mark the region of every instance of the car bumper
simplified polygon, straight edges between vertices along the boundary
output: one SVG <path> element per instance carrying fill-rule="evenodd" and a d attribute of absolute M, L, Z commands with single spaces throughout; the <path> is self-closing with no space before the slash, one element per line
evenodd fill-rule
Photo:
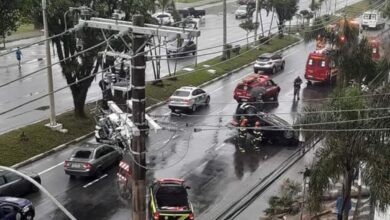
<path fill-rule="evenodd" d="M 254 64 L 254 69 L 261 70 L 270 70 L 274 67 L 271 65 L 266 65 Z"/>
<path fill-rule="evenodd" d="M 172 105 L 168 105 L 169 108 L 174 109 L 172 108 L 177 109 L 191 109 L 192 107 L 192 105 L 183 104 L 183 105 L 178 104 L 174 104 Z"/>
<path fill-rule="evenodd" d="M 235 14 L 236 17 L 243 18 L 247 17 L 247 14 Z"/>
<path fill-rule="evenodd" d="M 94 172 L 91 170 L 84 170 L 86 171 L 81 170 L 77 170 L 65 169 L 65 173 L 68 175 L 75 176 L 82 176 L 86 177 L 93 176 Z"/>
<path fill-rule="evenodd" d="M 323 82 L 328 80 L 328 77 L 318 77 L 313 75 L 307 74 L 305 74 L 305 79 L 310 81 L 317 82 Z"/>

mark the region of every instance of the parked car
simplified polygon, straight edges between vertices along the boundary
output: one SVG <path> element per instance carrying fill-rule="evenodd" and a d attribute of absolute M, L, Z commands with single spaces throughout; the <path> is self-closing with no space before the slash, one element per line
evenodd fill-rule
<path fill-rule="evenodd" d="M 196 55 L 197 46 L 194 42 L 194 41 L 186 39 L 183 43 L 181 47 L 177 47 L 177 41 L 172 42 L 168 47 L 167 52 L 167 57 L 169 58 L 173 56 L 184 56 L 189 54 Z"/>
<path fill-rule="evenodd" d="M 110 145 L 104 144 L 97 144 L 85 143 L 74 150 L 70 158 L 65 161 L 64 166 L 65 173 L 71 177 L 78 176 L 85 176 L 89 177 L 94 176 L 100 176 L 104 170 L 114 165 L 119 163 L 122 158 L 121 148 Z"/>
<path fill-rule="evenodd" d="M 257 74 L 250 74 L 241 81 L 243 82 L 238 83 L 235 89 L 233 94 L 234 98 L 237 102 L 257 102 L 272 98 L 275 102 L 277 100 L 280 91 L 280 87 L 271 79 L 267 75 Z"/>
<path fill-rule="evenodd" d="M 386 24 L 386 20 L 387 20 L 385 15 L 382 11 L 378 10 L 371 10 L 363 13 L 362 17 L 362 21 L 361 25 L 363 29 L 370 29 L 368 28 L 377 29 L 384 29 Z"/>
<path fill-rule="evenodd" d="M 182 87 L 176 90 L 173 94 L 169 99 L 168 107 L 173 111 L 177 109 L 184 110 L 190 110 L 193 112 L 195 112 L 197 108 L 203 105 L 208 105 L 210 101 L 210 95 L 208 94 L 203 90 L 197 87 L 187 86 L 186 87 Z"/>
<path fill-rule="evenodd" d="M 253 4 L 255 4 L 255 0 L 239 0 L 236 2 L 240 5 Z"/>
<path fill-rule="evenodd" d="M 202 17 L 206 15 L 206 11 L 204 10 L 199 10 L 192 7 L 190 7 L 185 9 L 179 10 L 178 11 L 178 12 L 181 16 L 182 18 L 186 18 L 190 16 L 195 17 L 193 18 L 198 18 Z"/>
<path fill-rule="evenodd" d="M 22 177 L 16 174 L 7 171 L 1 170 L 0 171 L 0 196 L 10 196 L 17 197 L 25 195 L 32 192 L 36 192 L 40 189 L 34 185 L 30 182 Z M 41 183 L 41 180 L 38 174 L 25 173 L 27 175 L 39 183 Z"/>
<path fill-rule="evenodd" d="M 33 206 L 32 202 L 26 199 L 13 197 L 0 197 L 0 219 L 2 220 L 4 219 L 9 220 L 13 219 L 18 220 L 33 220 L 35 215 L 35 210 Z"/>
<path fill-rule="evenodd" d="M 152 18 L 156 19 L 157 23 L 161 25 L 172 25 L 174 22 L 173 16 L 170 13 L 166 12 L 158 12 L 154 14 L 153 13 Z"/>
<path fill-rule="evenodd" d="M 262 71 L 270 72 L 270 73 L 274 74 L 279 70 L 284 70 L 285 66 L 285 61 L 281 54 L 279 53 L 265 53 L 261 55 L 260 55 L 255 62 L 254 67 L 254 72 L 256 73 L 261 70 Z"/>
<path fill-rule="evenodd" d="M 243 18 L 251 17 L 253 15 L 254 9 L 255 8 L 252 8 L 248 5 L 241 5 L 236 9 L 235 13 L 235 17 L 236 19 Z"/>
<path fill-rule="evenodd" d="M 247 127 L 251 128 L 255 126 L 256 121 L 259 121 L 262 128 L 266 130 L 262 130 L 263 134 L 263 142 L 268 142 L 280 144 L 285 145 L 292 145 L 297 146 L 299 143 L 299 133 L 294 130 L 292 126 L 286 121 L 279 117 L 275 115 L 270 113 L 266 113 L 259 111 L 258 112 L 256 107 L 250 104 L 244 103 L 240 103 L 237 107 L 235 114 L 231 123 L 235 127 L 239 125 L 240 116 L 244 115 L 248 120 Z M 253 129 L 248 129 L 248 132 L 253 134 Z"/>
<path fill-rule="evenodd" d="M 172 220 L 176 219 L 189 220 L 194 220 L 193 207 L 189 200 L 187 190 L 189 187 L 184 184 L 184 180 L 171 178 L 173 179 L 161 179 L 154 182 L 150 187 L 149 192 L 150 190 L 149 212 L 150 214 L 149 219 L 154 220 Z"/>

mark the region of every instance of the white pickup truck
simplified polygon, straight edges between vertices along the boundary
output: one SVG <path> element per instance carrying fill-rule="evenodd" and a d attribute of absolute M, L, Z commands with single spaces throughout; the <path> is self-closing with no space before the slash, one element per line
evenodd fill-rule
<path fill-rule="evenodd" d="M 361 25 L 363 29 L 370 29 L 368 28 L 377 29 L 382 29 L 385 27 L 386 23 L 386 18 L 382 12 L 378 10 L 365 11 L 362 17 L 362 21 Z"/>

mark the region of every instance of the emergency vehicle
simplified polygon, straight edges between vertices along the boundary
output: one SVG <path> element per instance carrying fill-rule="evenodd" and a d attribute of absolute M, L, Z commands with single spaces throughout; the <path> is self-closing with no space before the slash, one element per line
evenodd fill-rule
<path fill-rule="evenodd" d="M 267 75 L 255 74 L 250 74 L 243 79 L 242 82 L 238 83 L 235 89 L 233 94 L 234 98 L 237 102 L 254 102 L 272 98 L 275 102 L 278 98 L 278 95 L 280 91 L 280 87 L 271 79 Z"/>
<path fill-rule="evenodd" d="M 368 41 L 372 49 L 372 59 L 375 60 L 375 61 L 380 59 L 380 53 L 379 49 L 380 47 L 380 43 L 378 38 L 368 38 Z"/>
<path fill-rule="evenodd" d="M 338 72 L 338 70 L 336 66 L 334 61 L 328 56 L 329 50 L 326 48 L 318 50 L 317 50 L 310 53 L 307 60 L 305 70 L 305 79 L 308 80 L 308 84 L 311 84 L 313 82 L 323 82 L 330 81 L 335 77 L 337 76 Z"/>

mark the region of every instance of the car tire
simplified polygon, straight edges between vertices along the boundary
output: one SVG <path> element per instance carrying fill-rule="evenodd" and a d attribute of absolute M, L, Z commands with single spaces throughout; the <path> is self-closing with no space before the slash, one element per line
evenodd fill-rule
<path fill-rule="evenodd" d="M 275 65 L 272 69 L 272 74 L 275 74 L 276 73 L 276 69 Z"/>
<path fill-rule="evenodd" d="M 195 112 L 197 108 L 196 104 L 193 104 L 191 108 L 191 111 L 194 112 Z"/>
<path fill-rule="evenodd" d="M 281 70 L 284 70 L 285 68 L 285 63 L 284 60 L 281 66 Z"/>
<path fill-rule="evenodd" d="M 312 81 L 308 80 L 307 83 L 308 86 L 311 86 L 312 85 Z"/>
<path fill-rule="evenodd" d="M 26 213 L 24 219 L 27 220 L 33 220 L 34 218 L 34 213 L 31 211 L 30 211 Z"/>
<path fill-rule="evenodd" d="M 168 108 L 172 111 L 170 112 L 175 112 L 175 108 L 171 107 Z"/>
<path fill-rule="evenodd" d="M 257 73 L 260 71 L 256 68 L 254 68 L 254 73 L 258 74 Z"/>
<path fill-rule="evenodd" d="M 206 106 L 208 106 L 210 102 L 210 96 L 207 96 L 205 103 Z"/>
<path fill-rule="evenodd" d="M 278 98 L 279 92 L 277 93 L 273 96 L 273 101 L 278 101 Z"/>

